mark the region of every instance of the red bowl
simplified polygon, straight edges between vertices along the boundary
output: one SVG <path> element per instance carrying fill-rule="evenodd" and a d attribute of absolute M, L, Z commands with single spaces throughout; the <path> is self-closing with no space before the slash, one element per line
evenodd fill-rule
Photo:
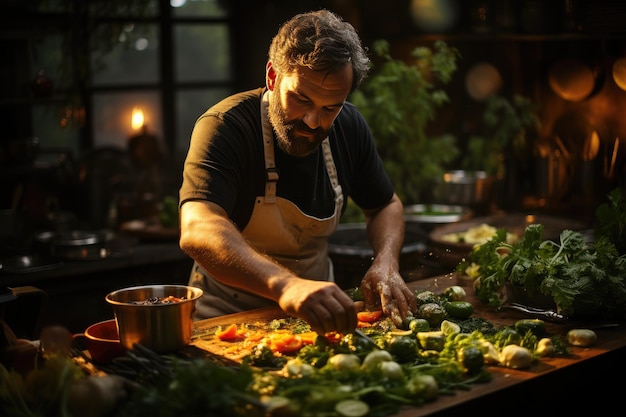
<path fill-rule="evenodd" d="M 120 341 L 117 325 L 115 319 L 108 320 L 96 323 L 88 327 L 83 334 L 74 335 L 75 338 L 82 338 L 93 361 L 99 363 L 107 363 L 118 357 L 123 356 L 126 352 L 126 350 Z"/>

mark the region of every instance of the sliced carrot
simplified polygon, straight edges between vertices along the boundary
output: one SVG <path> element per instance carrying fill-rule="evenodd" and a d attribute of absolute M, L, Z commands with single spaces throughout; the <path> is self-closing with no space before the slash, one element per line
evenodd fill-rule
<path fill-rule="evenodd" d="M 239 330 L 237 325 L 233 323 L 226 328 L 216 331 L 216 336 L 221 340 L 229 341 L 232 340 L 241 339 L 245 337 L 245 332 Z"/>
<path fill-rule="evenodd" d="M 259 342 L 265 337 L 265 333 L 260 331 L 252 331 L 246 335 L 246 339 L 245 340 L 246 344 L 256 344 Z"/>
<path fill-rule="evenodd" d="M 372 327 L 372 324 L 368 322 L 362 321 L 358 321 L 357 324 L 357 328 L 363 328 Z"/>
<path fill-rule="evenodd" d="M 301 339 L 303 344 L 314 344 L 316 340 L 318 335 L 316 332 L 311 331 L 309 332 L 300 333 L 299 335 Z"/>
<path fill-rule="evenodd" d="M 375 322 L 377 320 L 382 316 L 382 311 L 380 310 L 376 310 L 374 311 L 361 311 L 357 313 L 357 317 L 358 321 L 369 323 Z"/>
<path fill-rule="evenodd" d="M 325 333 L 324 337 L 326 338 L 329 343 L 338 343 L 343 337 L 342 333 L 334 332 L 335 331 L 331 332 Z"/>
<path fill-rule="evenodd" d="M 270 342 L 270 347 L 274 352 L 285 353 L 292 353 L 298 351 L 303 345 L 301 337 L 299 335 L 295 335 L 288 333 L 275 333 L 269 336 Z"/>

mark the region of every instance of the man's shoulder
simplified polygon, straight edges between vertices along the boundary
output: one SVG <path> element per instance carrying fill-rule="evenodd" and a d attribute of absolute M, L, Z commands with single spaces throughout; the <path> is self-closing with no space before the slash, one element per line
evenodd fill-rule
<path fill-rule="evenodd" d="M 212 114 L 220 113 L 224 114 L 235 111 L 243 111 L 241 112 L 252 111 L 258 113 L 261 99 L 264 89 L 263 87 L 251 90 L 235 93 L 224 98 L 208 109 L 207 113 Z"/>

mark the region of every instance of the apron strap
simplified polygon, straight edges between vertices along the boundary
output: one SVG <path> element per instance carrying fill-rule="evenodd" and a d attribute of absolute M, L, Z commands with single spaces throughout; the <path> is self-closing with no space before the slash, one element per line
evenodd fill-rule
<path fill-rule="evenodd" d="M 268 92 L 265 92 L 262 97 L 261 104 L 262 130 L 266 172 L 265 195 L 265 203 L 274 203 L 276 198 L 276 187 L 279 177 L 278 169 L 276 168 L 275 163 L 273 137 L 273 131 L 268 116 L 268 111 L 269 103 Z"/>

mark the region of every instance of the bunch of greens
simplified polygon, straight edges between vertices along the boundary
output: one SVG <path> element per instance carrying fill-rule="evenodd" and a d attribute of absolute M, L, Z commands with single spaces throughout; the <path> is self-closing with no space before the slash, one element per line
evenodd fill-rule
<path fill-rule="evenodd" d="M 252 384 L 254 371 L 249 366 L 227 367 L 200 358 L 189 361 L 175 356 L 163 357 L 153 354 L 146 356 L 135 355 L 135 360 L 142 366 L 136 379 L 137 384 L 126 402 L 119 407 L 115 416 L 122 417 L 151 417 L 184 415 L 210 417 L 215 416 L 264 416 L 266 407 L 259 401 L 257 394 L 248 392 L 248 387 Z"/>
<path fill-rule="evenodd" d="M 585 317 L 618 318 L 626 318 L 626 256 L 619 254 L 614 244 L 605 236 L 601 236 L 594 242 L 587 242 L 580 232 L 565 229 L 561 234 L 558 242 L 543 239 L 543 224 L 532 224 L 527 227 L 522 238 L 513 244 L 506 243 L 506 230 L 499 230 L 493 238 L 484 244 L 474 248 L 466 260 L 460 263 L 456 270 L 462 273 L 473 265 L 478 265 L 478 275 L 476 285 L 476 293 L 480 300 L 494 306 L 501 306 L 506 298 L 506 286 L 514 286 L 523 288 L 531 298 L 542 295 L 552 298 L 559 313 L 569 316 Z"/>

